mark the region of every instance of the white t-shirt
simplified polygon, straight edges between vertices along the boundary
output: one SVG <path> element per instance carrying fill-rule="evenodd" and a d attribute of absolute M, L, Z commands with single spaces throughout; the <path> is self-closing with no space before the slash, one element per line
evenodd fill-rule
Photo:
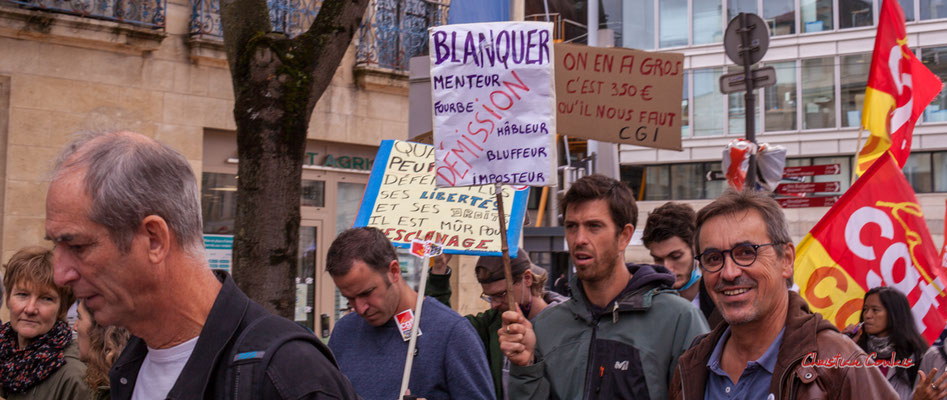
<path fill-rule="evenodd" d="M 155 349 L 148 347 L 148 352 L 139 371 L 131 400 L 164 400 L 176 381 L 193 351 L 197 342 L 198 336 L 183 343 L 167 349 Z"/>

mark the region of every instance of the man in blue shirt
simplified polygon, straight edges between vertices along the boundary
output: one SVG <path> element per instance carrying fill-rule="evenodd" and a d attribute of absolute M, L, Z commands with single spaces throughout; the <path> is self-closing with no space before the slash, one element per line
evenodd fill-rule
<path fill-rule="evenodd" d="M 698 261 L 710 296 L 725 320 L 681 356 L 669 390 L 669 399 L 809 399 L 813 398 L 840 399 L 898 399 L 897 395 L 877 368 L 821 367 L 820 361 L 830 361 L 837 356 L 847 365 L 864 364 L 867 355 L 853 342 L 820 316 L 811 312 L 803 298 L 791 290 L 795 253 L 784 214 L 778 203 L 766 194 L 751 191 L 739 192 L 729 190 L 698 212 L 694 242 Z"/>
<path fill-rule="evenodd" d="M 397 400 L 400 391 L 411 326 L 413 322 L 412 310 L 416 308 L 417 294 L 403 279 L 396 251 L 382 232 L 374 228 L 354 228 L 341 233 L 330 246 L 327 256 L 327 270 L 338 288 L 355 312 L 345 316 L 337 322 L 330 338 L 329 346 L 337 358 L 341 371 L 352 383 L 357 393 L 366 399 Z M 483 344 L 466 319 L 434 299 L 427 297 L 424 301 L 409 388 L 412 394 L 429 400 L 448 399 L 494 399 L 494 390 Z"/>

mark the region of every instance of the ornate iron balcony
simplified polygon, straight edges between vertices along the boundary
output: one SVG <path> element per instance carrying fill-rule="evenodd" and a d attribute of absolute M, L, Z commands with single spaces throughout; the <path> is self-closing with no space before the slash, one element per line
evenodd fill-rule
<path fill-rule="evenodd" d="M 428 28 L 446 24 L 449 5 L 449 1 L 415 0 L 371 0 L 370 10 L 359 31 L 356 59 L 357 65 L 378 67 L 397 70 L 407 70 L 409 58 L 426 53 L 428 44 Z"/>
<path fill-rule="evenodd" d="M 449 5 L 446 1 L 442 2 L 429 0 L 372 0 L 367 14 L 358 33 L 357 58 L 357 65 L 378 67 L 397 70 L 406 70 L 409 58 L 425 53 L 427 47 L 428 27 L 446 24 Z M 302 33 L 313 23 L 323 0 L 268 0 L 271 20 L 274 30 L 283 32 L 293 37 Z M 192 14 L 190 33 L 194 36 L 222 39 L 219 0 L 191 0 Z"/>
<path fill-rule="evenodd" d="M 166 5 L 165 0 L 5 0 L 11 4 L 15 4 L 27 8 L 76 15 L 89 18 L 121 22 L 154 29 L 164 29 Z"/>
<path fill-rule="evenodd" d="M 294 37 L 305 32 L 313 22 L 322 4 L 322 0 L 267 0 L 273 30 Z M 223 38 L 220 16 L 219 0 L 191 0 L 192 12 L 190 34 L 219 39 Z"/>

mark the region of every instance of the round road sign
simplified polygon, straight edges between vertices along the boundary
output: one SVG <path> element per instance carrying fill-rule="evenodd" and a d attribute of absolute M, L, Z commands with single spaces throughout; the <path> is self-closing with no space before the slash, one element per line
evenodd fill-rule
<path fill-rule="evenodd" d="M 740 13 L 729 22 L 726 29 L 724 37 L 724 43 L 725 51 L 729 59 L 739 65 L 743 65 L 743 53 L 749 54 L 749 64 L 754 64 L 758 62 L 762 59 L 768 48 L 769 40 L 769 32 L 765 21 L 756 14 Z M 747 51 L 744 51 L 744 46 L 742 34 L 742 29 L 746 29 L 748 33 Z"/>

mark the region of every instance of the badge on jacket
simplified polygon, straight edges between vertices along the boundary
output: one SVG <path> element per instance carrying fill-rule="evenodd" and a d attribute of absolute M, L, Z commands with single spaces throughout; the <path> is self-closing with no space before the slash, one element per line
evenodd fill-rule
<path fill-rule="evenodd" d="M 399 328 L 404 341 L 409 341 L 414 321 L 414 317 L 413 310 L 408 309 L 400 313 L 396 314 L 395 321 Z M 419 337 L 422 333 L 419 327 L 417 334 Z"/>

